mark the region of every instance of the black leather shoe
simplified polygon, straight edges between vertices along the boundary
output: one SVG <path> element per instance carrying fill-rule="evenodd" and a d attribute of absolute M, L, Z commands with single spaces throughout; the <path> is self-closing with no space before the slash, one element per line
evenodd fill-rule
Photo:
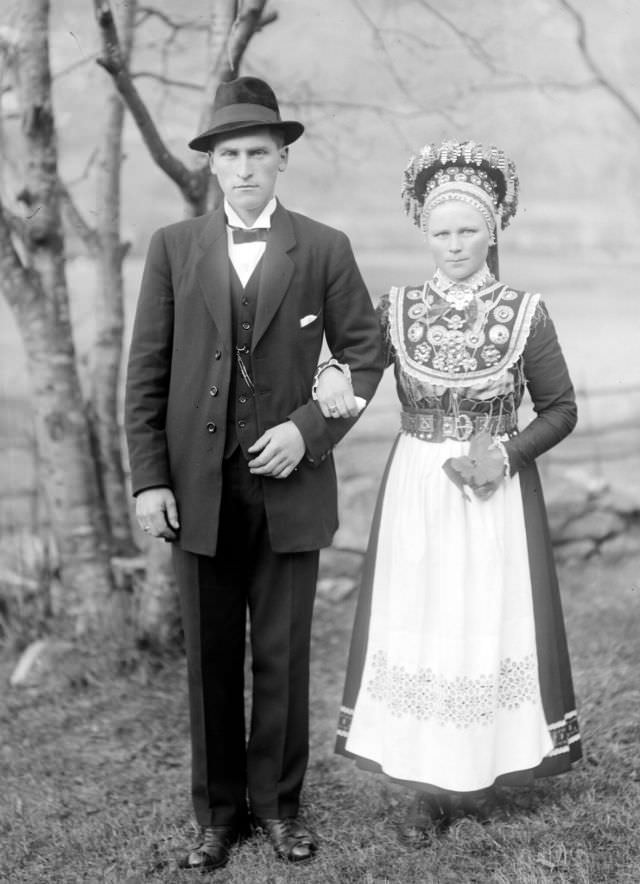
<path fill-rule="evenodd" d="M 491 787 L 481 792 L 475 793 L 473 799 L 463 795 L 460 801 L 460 811 L 463 815 L 475 818 L 478 822 L 483 823 L 490 822 L 491 818 L 497 807 L 497 799 L 495 790 Z"/>
<path fill-rule="evenodd" d="M 179 864 L 181 868 L 186 869 L 205 871 L 223 867 L 228 861 L 231 847 L 242 838 L 243 833 L 237 826 L 226 825 L 220 826 L 204 827 L 203 832 L 203 842 L 188 853 Z"/>
<path fill-rule="evenodd" d="M 303 862 L 312 859 L 317 850 L 317 844 L 311 832 L 295 818 L 275 819 L 255 818 L 256 829 L 263 831 L 270 841 L 278 858 L 290 862 Z"/>
<path fill-rule="evenodd" d="M 409 846 L 419 847 L 427 843 L 434 834 L 441 834 L 450 826 L 452 819 L 451 804 L 449 798 L 445 796 L 431 796 L 421 793 L 417 793 L 407 813 L 405 820 L 399 829 L 399 835 L 402 842 Z"/>

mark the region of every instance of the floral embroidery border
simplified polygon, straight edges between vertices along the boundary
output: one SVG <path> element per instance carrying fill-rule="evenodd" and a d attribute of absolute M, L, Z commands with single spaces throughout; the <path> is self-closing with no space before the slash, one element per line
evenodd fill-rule
<path fill-rule="evenodd" d="M 448 678 L 425 666 L 412 672 L 402 666 L 390 664 L 384 651 L 377 651 L 371 656 L 370 676 L 363 688 L 375 700 L 384 704 L 394 717 L 412 717 L 418 720 L 434 719 L 461 728 L 477 725 L 488 725 L 494 723 L 498 709 L 514 710 L 526 703 L 536 703 L 539 697 L 537 661 L 532 653 L 520 659 L 506 658 L 500 661 L 498 673 Z"/>

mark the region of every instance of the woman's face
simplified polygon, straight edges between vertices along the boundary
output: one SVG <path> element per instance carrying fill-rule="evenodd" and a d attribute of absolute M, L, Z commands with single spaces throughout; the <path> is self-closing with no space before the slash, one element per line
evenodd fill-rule
<path fill-rule="evenodd" d="M 450 200 L 434 208 L 430 214 L 427 227 L 427 242 L 436 265 L 448 278 L 462 282 L 483 267 L 486 260 L 490 241 L 490 234 L 486 223 L 481 213 L 469 205 L 456 200 Z"/>

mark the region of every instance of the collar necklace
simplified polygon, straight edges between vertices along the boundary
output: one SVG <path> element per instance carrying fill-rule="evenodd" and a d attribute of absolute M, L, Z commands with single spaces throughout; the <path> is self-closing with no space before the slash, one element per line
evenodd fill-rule
<path fill-rule="evenodd" d="M 466 279 L 459 281 L 451 279 L 438 268 L 429 283 L 430 287 L 445 300 L 458 309 L 464 308 L 484 289 L 495 283 L 494 277 L 486 264 Z"/>

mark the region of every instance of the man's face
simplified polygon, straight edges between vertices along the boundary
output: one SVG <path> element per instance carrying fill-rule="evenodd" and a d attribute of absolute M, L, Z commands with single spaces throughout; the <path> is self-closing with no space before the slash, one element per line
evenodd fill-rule
<path fill-rule="evenodd" d="M 288 157 L 288 149 L 281 146 L 277 139 L 266 127 L 243 133 L 234 133 L 227 137 L 221 137 L 216 143 L 209 155 L 211 172 L 216 175 L 221 188 L 226 198 L 245 224 L 250 225 L 254 222 L 274 194 L 277 175 L 286 168 Z"/>

